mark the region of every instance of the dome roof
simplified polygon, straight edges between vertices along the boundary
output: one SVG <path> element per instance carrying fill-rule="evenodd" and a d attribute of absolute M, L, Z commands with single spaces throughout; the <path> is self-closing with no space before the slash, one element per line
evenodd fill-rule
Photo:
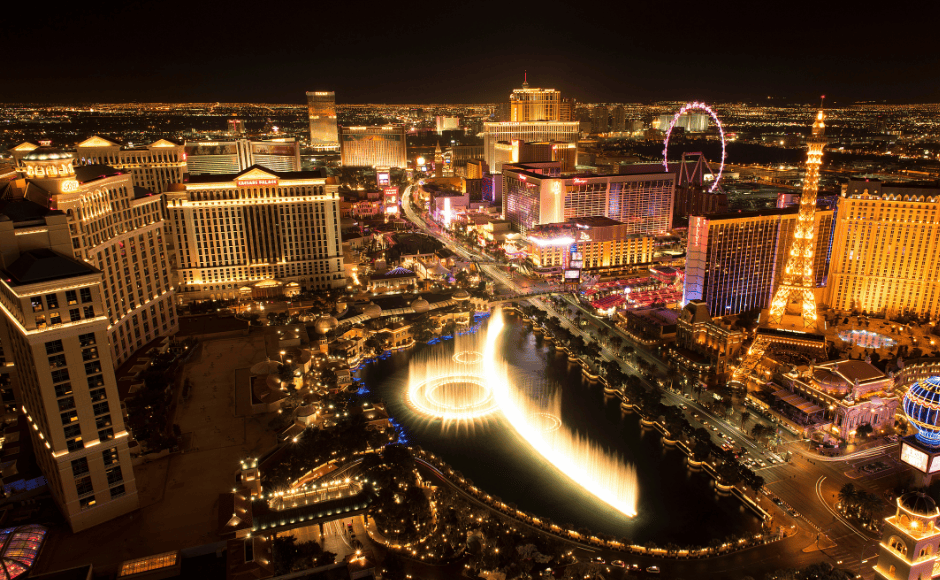
<path fill-rule="evenodd" d="M 419 297 L 410 303 L 411 307 L 415 313 L 426 313 L 429 309 L 429 303 L 424 299 Z"/>
<path fill-rule="evenodd" d="M 333 316 L 325 315 L 317 319 L 314 325 L 316 330 L 319 334 L 324 335 L 336 328 L 338 326 L 338 322 Z"/>
<path fill-rule="evenodd" d="M 828 368 L 818 367 L 813 370 L 813 378 L 819 389 L 829 393 L 846 393 L 852 390 L 853 385 L 843 377 Z"/>
<path fill-rule="evenodd" d="M 464 289 L 460 289 L 452 295 L 452 299 L 459 301 L 464 301 L 470 299 L 470 294 Z"/>
<path fill-rule="evenodd" d="M 917 491 L 912 491 L 903 495 L 898 498 L 898 504 L 906 510 L 916 515 L 925 516 L 932 516 L 937 514 L 937 506 L 934 500 L 925 493 Z"/>
<path fill-rule="evenodd" d="M 933 376 L 914 383 L 903 398 L 903 409 L 910 422 L 919 430 L 915 437 L 921 442 L 932 447 L 940 447 L 940 376 Z"/>
<path fill-rule="evenodd" d="M 3 563 L 0 567 L 0 580 L 11 580 L 27 573 L 34 563 L 43 543 L 47 529 L 38 525 L 27 525 L 23 526 L 0 529 L 0 559 Z"/>
<path fill-rule="evenodd" d="M 382 308 L 374 303 L 371 303 L 364 308 L 363 313 L 373 319 L 381 317 L 382 313 Z"/>
<path fill-rule="evenodd" d="M 29 153 L 24 157 L 24 161 L 52 161 L 68 159 L 69 160 L 73 158 L 72 153 L 66 152 L 54 147 L 43 146 L 35 149 Z"/>

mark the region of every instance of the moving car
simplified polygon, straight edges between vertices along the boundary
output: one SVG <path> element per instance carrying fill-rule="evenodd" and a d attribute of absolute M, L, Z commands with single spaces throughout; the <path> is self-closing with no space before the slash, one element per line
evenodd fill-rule
<path fill-rule="evenodd" d="M 654 574 L 659 574 L 661 569 L 657 566 L 653 565 L 654 566 L 649 566 L 646 570 L 647 573 Z"/>
<path fill-rule="evenodd" d="M 619 560 L 613 560 L 610 565 L 621 568 L 625 568 L 627 566 L 626 565 L 623 561 Z"/>

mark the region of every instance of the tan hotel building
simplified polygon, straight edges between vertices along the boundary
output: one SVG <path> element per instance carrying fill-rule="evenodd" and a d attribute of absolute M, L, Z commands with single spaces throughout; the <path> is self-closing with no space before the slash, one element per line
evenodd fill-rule
<path fill-rule="evenodd" d="M 77 166 L 96 165 L 106 165 L 115 169 L 132 173 L 134 185 L 145 188 L 155 193 L 160 193 L 165 190 L 168 184 L 179 182 L 188 169 L 183 146 L 165 139 L 161 139 L 148 145 L 136 146 L 126 146 L 98 136 L 93 136 L 77 144 L 73 157 L 73 164 Z M 25 141 L 12 150 L 14 158 L 19 166 L 28 154 L 40 146 Z"/>
<path fill-rule="evenodd" d="M 102 297 L 109 323 L 107 329 L 113 363 L 118 367 L 138 349 L 158 337 L 175 333 L 178 328 L 175 309 L 168 251 L 164 243 L 162 195 L 134 185 L 134 175 L 128 170 L 121 171 L 105 165 L 73 166 L 74 155 L 54 148 L 40 147 L 23 157 L 18 170 L 23 177 L 10 183 L 3 195 L 15 199 L 23 198 L 48 208 L 61 210 L 67 214 L 72 256 L 100 270 L 104 276 Z"/>
<path fill-rule="evenodd" d="M 338 186 L 329 183 L 317 172 L 278 172 L 255 166 L 237 174 L 190 176 L 186 182 L 173 185 L 166 195 L 166 204 L 176 252 L 180 300 L 228 299 L 251 298 L 253 286 L 259 283 L 295 284 L 301 292 L 345 287 L 341 242 Z"/>
<path fill-rule="evenodd" d="M 940 188 L 881 183 L 875 180 L 849 180 L 840 199 L 825 303 L 834 310 L 845 312 L 854 311 L 892 315 L 905 312 L 937 318 L 940 312 Z"/>
<path fill-rule="evenodd" d="M 47 481 L 49 492 L 75 533 L 137 509 L 138 497 L 114 371 L 114 364 L 108 344 L 112 324 L 102 290 L 104 274 L 89 263 L 72 257 L 71 219 L 64 213 L 28 200 L 8 198 L 0 201 L 0 341 L 5 364 L 14 367 L 19 399 L 17 410 L 23 413 L 31 427 L 29 431 L 36 460 Z"/>
<path fill-rule="evenodd" d="M 405 129 L 403 125 L 384 125 L 382 126 L 368 126 L 342 127 L 340 138 L 341 160 L 343 166 L 354 167 L 376 167 L 405 168 L 407 164 L 407 153 Z"/>

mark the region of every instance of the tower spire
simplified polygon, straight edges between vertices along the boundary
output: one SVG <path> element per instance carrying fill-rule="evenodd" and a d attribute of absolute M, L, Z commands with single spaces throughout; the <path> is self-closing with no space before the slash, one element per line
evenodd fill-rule
<path fill-rule="evenodd" d="M 528 88 L 527 77 L 527 70 L 524 70 L 524 82 L 522 86 L 523 89 Z"/>
<path fill-rule="evenodd" d="M 768 321 L 770 325 L 780 325 L 788 306 L 793 305 L 795 310 L 800 310 L 803 326 L 802 331 L 817 331 L 817 316 L 814 290 L 815 286 L 814 257 L 816 238 L 815 212 L 822 155 L 825 144 L 825 118 L 822 102 L 812 126 L 812 134 L 808 141 L 806 168 L 798 216 L 788 257 L 780 284 L 771 303 Z"/>

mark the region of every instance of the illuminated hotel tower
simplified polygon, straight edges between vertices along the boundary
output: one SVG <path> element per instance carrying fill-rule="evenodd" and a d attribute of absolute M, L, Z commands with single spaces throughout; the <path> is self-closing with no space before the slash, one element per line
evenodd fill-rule
<path fill-rule="evenodd" d="M 771 326 L 780 325 L 789 305 L 793 305 L 792 311 L 801 311 L 803 330 L 811 332 L 817 330 L 817 318 L 815 294 L 814 258 L 816 229 L 815 215 L 819 176 L 823 149 L 826 143 L 824 135 L 825 127 L 823 110 L 819 109 L 812 130 L 812 136 L 808 142 L 808 149 L 805 174 L 798 218 L 790 253 L 784 272 L 782 281 L 771 303 L 768 322 Z"/>
<path fill-rule="evenodd" d="M 510 97 L 511 122 L 546 121 L 559 121 L 559 114 L 560 92 L 554 89 L 529 88 L 526 77 L 521 89 L 515 89 Z"/>
<path fill-rule="evenodd" d="M 335 100 L 335 93 L 331 91 L 319 91 L 315 92 L 307 92 L 308 115 L 310 134 L 310 146 L 318 150 L 335 150 L 339 149 L 337 120 Z"/>
<path fill-rule="evenodd" d="M 68 219 L 71 248 L 74 258 L 101 270 L 106 281 L 102 288 L 102 297 L 108 322 L 107 331 L 114 365 L 119 366 L 137 350 L 156 338 L 178 331 L 170 274 L 169 254 L 164 242 L 163 195 L 135 185 L 133 170 L 118 170 L 105 165 L 74 166 L 74 154 L 49 147 L 40 147 L 26 155 L 19 170 L 25 179 L 13 183 L 7 194 L 12 197 L 26 199 L 48 208 L 64 211 Z"/>
<path fill-rule="evenodd" d="M 48 482 L 48 490 L 75 533 L 137 509 L 138 497 L 111 352 L 108 347 L 110 322 L 105 301 L 102 271 L 86 261 L 74 259 L 70 232 L 73 222 L 64 211 L 52 209 L 27 199 L 7 197 L 0 201 L 0 333 L 5 367 L 14 368 L 18 398 L 17 408 L 27 419 L 36 462 Z M 61 170 L 67 172 L 71 159 L 62 158 Z"/>

